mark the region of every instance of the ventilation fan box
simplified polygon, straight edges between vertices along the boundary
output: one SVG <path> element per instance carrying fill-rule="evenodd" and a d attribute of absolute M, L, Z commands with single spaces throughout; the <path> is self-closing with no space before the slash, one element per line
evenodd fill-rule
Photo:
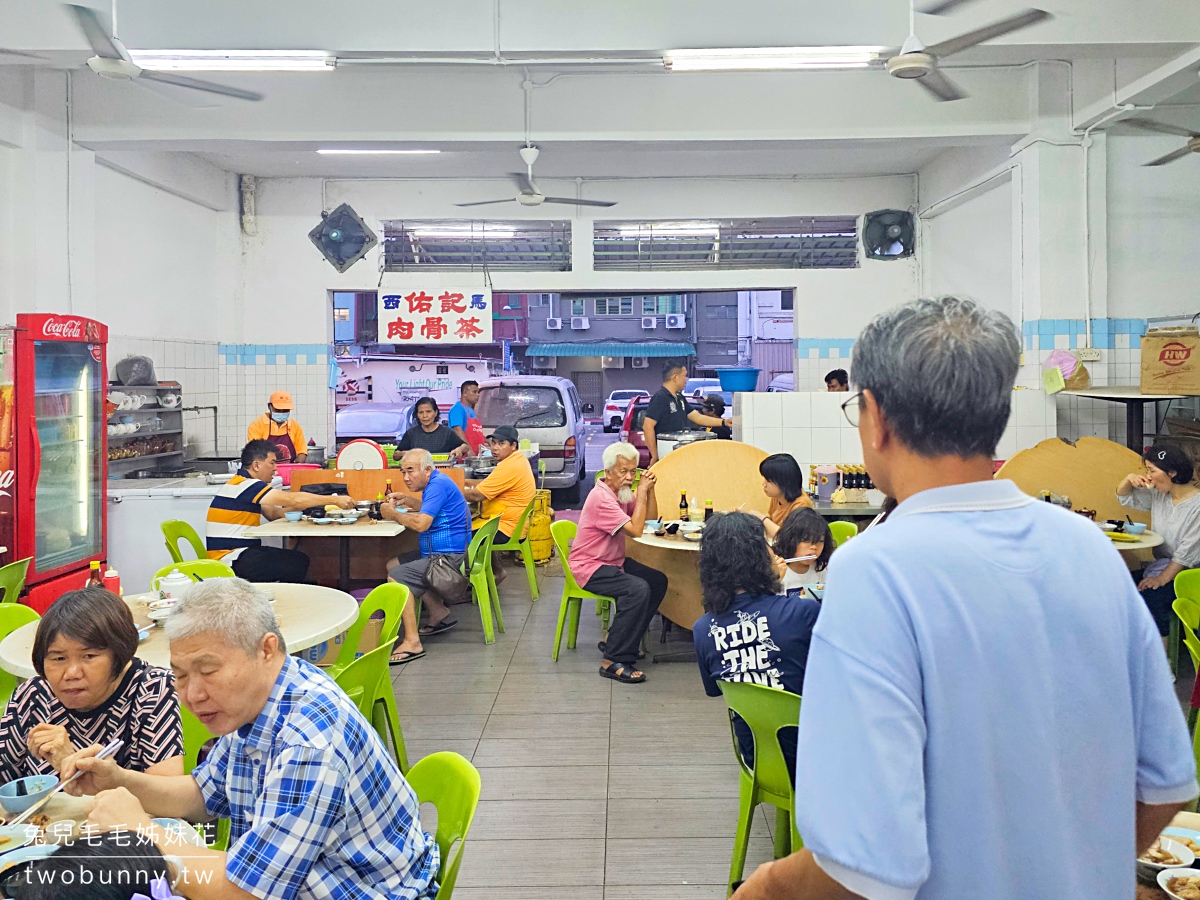
<path fill-rule="evenodd" d="M 635 369 L 649 369 L 649 357 L 640 356 L 640 357 L 631 357 L 631 367 Z"/>
<path fill-rule="evenodd" d="M 915 247 L 915 223 L 913 213 L 903 210 L 878 210 L 864 215 L 862 231 L 862 241 L 865 257 L 875 260 L 890 260 L 907 258 L 913 255 Z"/>
<path fill-rule="evenodd" d="M 657 325 L 657 318 L 653 316 L 646 316 L 641 318 L 641 326 L 642 330 L 655 330 Z"/>
<path fill-rule="evenodd" d="M 533 368 L 542 369 L 552 369 L 556 367 L 557 361 L 557 356 L 533 356 L 528 358 L 529 363 Z"/>
<path fill-rule="evenodd" d="M 602 368 L 607 369 L 624 369 L 624 357 L 608 356 L 602 356 Z"/>
<path fill-rule="evenodd" d="M 686 316 L 682 314 L 670 314 L 666 316 L 666 329 L 687 329 Z"/>
<path fill-rule="evenodd" d="M 562 318 L 547 318 L 545 322 L 545 326 L 547 330 L 552 330 L 556 331 L 562 329 Z"/>
<path fill-rule="evenodd" d="M 572 330 L 588 330 L 590 327 L 590 323 L 588 317 L 580 316 L 571 317 L 570 325 Z"/>

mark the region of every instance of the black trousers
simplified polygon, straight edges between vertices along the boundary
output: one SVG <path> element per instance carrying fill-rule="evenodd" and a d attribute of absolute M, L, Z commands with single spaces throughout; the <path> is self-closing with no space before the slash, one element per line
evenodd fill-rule
<path fill-rule="evenodd" d="M 273 582 L 306 583 L 310 561 L 306 554 L 299 551 L 265 546 L 245 548 L 231 564 L 236 576 L 252 582 Z"/>
<path fill-rule="evenodd" d="M 618 663 L 633 664 L 637 661 L 641 640 L 665 595 L 668 579 L 664 573 L 627 558 L 622 569 L 612 566 L 600 566 L 584 586 L 588 591 L 616 598 L 616 612 L 611 622 L 606 643 L 605 658 Z"/>
<path fill-rule="evenodd" d="M 1173 581 L 1159 588 L 1146 589 L 1140 592 L 1143 599 L 1149 609 L 1162 636 L 1168 636 L 1171 621 L 1174 616 L 1172 604 L 1176 598 Z M 1144 570 L 1132 573 L 1136 585 L 1144 577 Z"/>

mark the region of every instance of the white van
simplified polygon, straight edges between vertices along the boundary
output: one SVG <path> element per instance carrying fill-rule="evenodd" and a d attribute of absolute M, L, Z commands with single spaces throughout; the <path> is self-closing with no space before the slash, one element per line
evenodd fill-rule
<path fill-rule="evenodd" d="M 517 428 L 520 437 L 540 445 L 541 460 L 545 463 L 545 488 L 566 490 L 568 502 L 578 501 L 580 481 L 586 476 L 583 407 L 575 385 L 566 379 L 554 376 L 516 375 L 482 381 L 475 411 L 486 435 L 499 425 L 512 425 Z"/>

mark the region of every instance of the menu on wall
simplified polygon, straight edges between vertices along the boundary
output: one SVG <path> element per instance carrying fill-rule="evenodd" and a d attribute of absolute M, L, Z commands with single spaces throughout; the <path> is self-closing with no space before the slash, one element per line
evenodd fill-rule
<path fill-rule="evenodd" d="M 437 287 L 429 286 L 394 292 L 380 292 L 378 303 L 378 342 L 383 344 L 414 345 L 491 344 L 493 339 L 492 316 L 492 293 L 490 288 L 468 287 Z"/>

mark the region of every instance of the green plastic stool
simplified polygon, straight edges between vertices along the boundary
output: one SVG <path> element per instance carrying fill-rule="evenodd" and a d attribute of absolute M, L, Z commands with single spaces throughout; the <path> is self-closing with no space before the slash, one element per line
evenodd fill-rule
<path fill-rule="evenodd" d="M 386 695 L 392 693 L 392 708 L 394 708 L 394 694 L 391 683 L 388 663 L 397 637 L 392 637 L 382 642 L 378 648 L 356 659 L 333 679 L 351 699 L 376 731 L 386 749 L 389 745 L 389 731 L 392 739 L 392 749 L 401 773 L 408 773 L 408 762 L 403 737 L 399 727 L 398 714 L 394 723 L 390 719 L 390 714 L 381 715 L 380 704 L 386 704 Z"/>
<path fill-rule="evenodd" d="M 499 526 L 499 517 L 493 517 L 478 529 L 472 539 L 466 553 L 463 568 L 471 587 L 473 600 L 479 607 L 486 644 L 495 643 L 495 629 L 504 634 L 504 623 L 492 566 L 491 546 Z"/>
<path fill-rule="evenodd" d="M 735 755 L 739 765 L 739 815 L 729 879 L 729 887 L 742 878 L 754 811 L 761 802 L 770 803 L 777 808 L 775 835 L 775 858 L 779 859 L 803 847 L 794 822 L 794 790 L 780 746 L 778 732 L 785 727 L 798 727 L 801 697 L 786 691 L 751 683 L 718 681 L 730 712 L 730 728 Z M 733 712 L 750 727 L 754 742 L 754 767 L 749 769 L 742 757 L 737 736 L 733 729 Z"/>
<path fill-rule="evenodd" d="M 608 630 L 609 610 L 615 610 L 616 598 L 591 592 L 579 586 L 569 567 L 569 542 L 575 538 L 577 531 L 577 523 L 565 520 L 552 523 L 550 527 L 551 535 L 563 569 L 565 582 L 559 612 L 552 658 L 557 663 L 564 627 L 568 623 L 567 648 L 575 650 L 582 599 L 596 600 L 598 614 L 602 617 L 604 630 Z"/>
<path fill-rule="evenodd" d="M 37 621 L 40 617 L 32 608 L 20 603 L 2 603 L 0 607 L 0 640 L 26 624 Z M 17 677 L 0 669 L 0 708 L 5 707 L 19 683 Z"/>
<path fill-rule="evenodd" d="M 180 707 L 184 746 L 184 768 L 186 774 L 190 774 L 198 765 L 199 753 L 205 743 L 215 737 L 181 702 Z M 223 851 L 228 848 L 230 833 L 230 819 L 217 819 L 215 841 L 209 845 L 211 849 Z M 196 832 L 206 839 L 203 825 L 196 825 Z"/>
<path fill-rule="evenodd" d="M 186 575 L 194 581 L 199 581 L 222 577 L 236 577 L 232 568 L 225 563 L 218 560 L 204 559 L 198 559 L 169 564 L 159 569 L 151 578 L 151 585 L 155 579 L 171 574 L 175 569 Z"/>
<path fill-rule="evenodd" d="M 509 541 L 503 544 L 492 543 L 491 550 L 492 555 L 498 552 L 511 551 L 516 551 L 521 553 L 529 584 L 532 600 L 539 600 L 539 594 L 536 573 L 531 544 L 526 533 L 526 522 L 531 515 L 536 501 L 536 496 L 529 503 L 522 513 L 520 518 Z"/>
<path fill-rule="evenodd" d="M 184 558 L 178 547 L 178 541 L 183 540 L 188 542 L 195 554 L 195 559 L 207 559 L 207 548 L 193 527 L 187 521 L 175 519 L 162 522 L 160 527 L 164 536 L 166 547 L 173 561 L 177 563 L 183 562 Z"/>
<path fill-rule="evenodd" d="M 467 836 L 481 792 L 480 772 L 468 760 L 456 753 L 443 751 L 431 754 L 418 761 L 406 776 L 420 803 L 430 803 L 437 809 L 437 825 L 435 837 L 440 853 L 440 866 L 437 878 L 440 887 L 437 893 L 438 900 L 451 900 Z"/>
<path fill-rule="evenodd" d="M 854 523 L 843 521 L 832 521 L 827 523 L 834 541 L 835 548 L 840 546 L 848 540 L 858 534 L 858 527 Z"/>
<path fill-rule="evenodd" d="M 31 558 L 26 558 L 0 568 L 0 602 L 7 603 L 16 603 L 23 589 L 27 571 Z"/>

